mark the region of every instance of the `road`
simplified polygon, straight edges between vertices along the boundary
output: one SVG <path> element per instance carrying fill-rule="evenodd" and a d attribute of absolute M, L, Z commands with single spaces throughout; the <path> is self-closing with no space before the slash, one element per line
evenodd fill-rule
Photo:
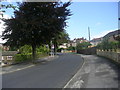
<path fill-rule="evenodd" d="M 96 55 L 80 55 L 82 56 L 84 60 L 84 64 L 81 69 L 77 72 L 77 75 L 76 73 L 74 78 L 73 76 L 71 83 L 70 81 L 66 88 L 101 88 L 101 90 L 103 89 L 104 90 L 106 87 L 106 90 L 109 89 L 107 90 L 114 88 L 113 90 L 118 90 L 118 87 L 120 90 L 120 70 L 119 72 L 120 66 L 119 68 L 118 64 L 115 63 L 111 60 L 106 58 L 100 57 Z"/>
<path fill-rule="evenodd" d="M 71 54 L 61 54 L 58 58 L 52 61 L 48 62 L 44 62 L 41 64 L 37 64 L 36 66 L 22 70 L 10 73 L 4 74 L 2 76 L 2 87 L 5 88 L 63 88 L 66 83 L 70 80 L 75 73 L 79 70 L 83 63 L 83 59 L 79 56 L 81 55 Z"/>

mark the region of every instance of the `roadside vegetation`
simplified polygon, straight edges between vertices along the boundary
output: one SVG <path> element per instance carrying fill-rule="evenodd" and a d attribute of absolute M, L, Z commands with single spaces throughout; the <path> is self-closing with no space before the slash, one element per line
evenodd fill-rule
<path fill-rule="evenodd" d="M 115 51 L 116 52 L 119 48 L 120 50 L 120 41 L 116 40 L 117 41 L 109 41 L 108 39 L 104 39 L 101 43 L 97 45 L 97 49 L 105 51 L 105 50 L 108 51 Z"/>
<path fill-rule="evenodd" d="M 75 47 L 73 46 L 71 46 L 66 49 L 69 51 L 75 51 Z"/>
<path fill-rule="evenodd" d="M 14 17 L 12 17 L 9 19 L 3 19 L 3 22 L 4 20 L 6 26 L 5 30 L 2 34 L 2 39 L 8 41 L 3 45 L 10 46 L 10 50 L 19 50 L 19 55 L 18 53 L 15 57 L 15 60 L 18 61 L 22 62 L 25 60 L 34 60 L 37 58 L 47 55 L 50 50 L 52 45 L 54 45 L 54 49 L 55 53 L 57 50 L 56 50 L 59 44 L 69 39 L 68 35 L 65 30 L 65 28 L 67 25 L 67 20 L 69 19 L 68 17 L 72 15 L 70 11 L 70 9 L 66 8 L 72 3 L 68 2 L 64 2 L 66 3 L 60 2 L 44 2 L 46 3 L 38 2 L 21 2 L 23 3 L 18 3 L 17 9 L 14 9 Z M 9 7 L 7 8 L 14 8 L 13 6 L 8 5 Z M 49 46 L 49 49 L 45 46 Z M 7 6 L 2 5 L 4 6 L 2 8 Z"/>
<path fill-rule="evenodd" d="M 14 57 L 14 62 L 16 63 L 27 62 L 31 62 L 33 58 L 32 57 L 32 47 L 29 45 L 26 45 L 22 46 L 19 50 L 19 54 L 16 54 Z M 49 48 L 45 46 L 39 46 L 41 47 L 37 47 L 36 50 L 36 59 L 37 59 L 48 56 Z"/>
<path fill-rule="evenodd" d="M 92 45 L 88 42 L 85 42 L 77 44 L 76 49 L 77 47 L 77 51 L 78 50 L 86 49 L 90 46 Z"/>

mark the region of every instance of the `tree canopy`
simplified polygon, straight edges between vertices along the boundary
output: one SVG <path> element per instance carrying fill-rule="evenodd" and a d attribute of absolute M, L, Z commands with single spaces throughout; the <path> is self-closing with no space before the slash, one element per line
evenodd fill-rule
<path fill-rule="evenodd" d="M 76 46 L 77 50 L 86 49 L 88 48 L 88 46 L 92 45 L 88 42 L 85 42 L 77 44 L 77 48 Z"/>
<path fill-rule="evenodd" d="M 67 26 L 66 21 L 71 14 L 70 11 L 71 10 L 67 8 L 70 4 L 70 2 L 63 3 L 61 2 L 26 2 L 21 3 L 23 4 L 19 4 L 19 9 L 14 11 L 14 13 L 15 17 L 13 17 L 10 19 L 5 19 L 5 25 L 7 26 L 5 30 L 2 35 L 3 39 L 5 39 L 8 41 L 4 44 L 9 45 L 15 47 L 15 46 L 17 47 L 25 45 L 31 45 L 32 47 L 33 54 L 33 58 L 35 58 L 36 47 L 43 44 L 49 44 L 52 39 L 53 38 L 57 36 L 55 35 L 59 35 L 60 32 L 63 32 L 65 27 Z"/>

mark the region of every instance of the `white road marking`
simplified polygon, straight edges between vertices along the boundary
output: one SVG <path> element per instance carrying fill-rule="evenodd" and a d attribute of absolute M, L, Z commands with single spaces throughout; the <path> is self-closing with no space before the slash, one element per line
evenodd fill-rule
<path fill-rule="evenodd" d="M 22 68 L 17 69 L 12 71 L 1 73 L 0 74 L 3 74 L 10 73 L 18 71 L 29 68 L 34 66 L 36 65 L 32 65 Z"/>
<path fill-rule="evenodd" d="M 62 88 L 66 88 L 69 84 L 76 76 L 78 72 L 81 71 L 85 63 L 84 59 L 83 62 L 81 69 L 80 67 L 80 70 L 78 70 L 76 74 L 68 81 L 70 82 L 66 82 L 68 83 Z"/>

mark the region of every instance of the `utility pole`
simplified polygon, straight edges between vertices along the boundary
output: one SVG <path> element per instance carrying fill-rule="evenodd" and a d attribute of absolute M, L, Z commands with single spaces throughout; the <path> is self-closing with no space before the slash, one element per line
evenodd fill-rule
<path fill-rule="evenodd" d="M 88 26 L 88 30 L 89 42 L 90 40 L 90 28 Z"/>

